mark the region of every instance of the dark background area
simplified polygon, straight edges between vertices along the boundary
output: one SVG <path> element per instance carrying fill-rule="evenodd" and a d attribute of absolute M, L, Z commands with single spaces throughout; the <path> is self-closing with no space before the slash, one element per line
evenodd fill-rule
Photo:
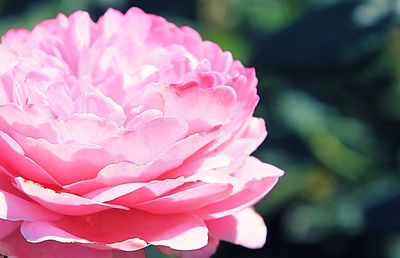
<path fill-rule="evenodd" d="M 223 242 L 214 257 L 256 257 L 279 258 L 305 257 L 344 258 L 400 258 L 400 67 L 400 29 L 399 25 L 400 3 L 395 0 L 344 1 L 338 0 L 165 0 L 160 1 L 148 0 L 127 1 L 123 0 L 94 0 L 0 1 L 0 31 L 2 35 L 9 28 L 30 27 L 41 20 L 54 17 L 58 12 L 70 13 L 77 9 L 86 9 L 95 20 L 110 6 L 125 12 L 130 6 L 139 6 L 147 12 L 162 15 L 176 24 L 193 26 L 205 38 L 216 42 L 248 66 L 256 67 L 259 83 L 259 94 L 262 98 L 255 113 L 266 120 L 269 133 L 268 138 L 255 154 L 264 161 L 277 165 L 287 172 L 276 187 L 256 208 L 263 215 L 268 227 L 267 244 L 261 250 L 251 250 Z M 148 249 L 149 257 L 162 257 L 155 249 Z"/>

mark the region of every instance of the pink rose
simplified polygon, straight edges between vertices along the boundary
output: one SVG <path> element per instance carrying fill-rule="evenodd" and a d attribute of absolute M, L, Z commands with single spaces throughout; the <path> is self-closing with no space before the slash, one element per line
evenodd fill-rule
<path fill-rule="evenodd" d="M 251 116 L 259 99 L 256 92 L 257 79 L 253 68 L 246 68 L 228 52 L 224 52 L 214 43 L 204 40 L 189 27 L 177 27 L 158 16 L 146 14 L 138 8 L 132 8 L 125 15 L 111 8 L 95 24 L 86 12 L 78 11 L 68 17 L 61 14 L 54 19 L 41 22 L 31 31 L 19 29 L 9 31 L 2 38 L 0 51 L 0 254 L 21 258 L 83 258 L 94 257 L 103 258 L 144 257 L 144 248 L 152 244 L 165 253 L 185 257 L 209 257 L 214 253 L 220 239 L 255 249 L 263 246 L 266 236 L 266 228 L 262 219 L 251 207 L 271 190 L 283 172 L 250 156 L 266 136 L 264 121 Z"/>

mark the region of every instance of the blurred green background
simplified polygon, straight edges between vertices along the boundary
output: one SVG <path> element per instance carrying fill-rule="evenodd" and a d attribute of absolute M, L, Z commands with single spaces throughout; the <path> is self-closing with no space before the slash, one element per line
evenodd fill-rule
<path fill-rule="evenodd" d="M 269 230 L 267 244 L 262 250 L 252 250 L 223 243 L 214 257 L 268 257 L 272 258 L 313 257 L 335 258 L 339 257 L 360 258 L 400 257 L 400 56 L 400 2 L 396 0 L 342 1 L 338 0 L 174 0 L 133 0 L 85 0 L 11 1 L 0 0 L 0 34 L 13 27 L 31 27 L 41 20 L 54 17 L 58 12 L 70 13 L 77 9 L 86 9 L 96 20 L 109 6 L 125 11 L 131 6 L 138 6 L 148 12 L 159 14 L 178 24 L 190 25 L 200 32 L 203 37 L 215 41 L 247 65 L 256 67 L 259 80 L 259 93 L 262 98 L 255 114 L 266 119 L 269 132 L 268 138 L 255 154 L 263 160 L 277 165 L 285 170 L 286 174 L 274 190 L 256 208 L 265 218 Z M 155 249 L 148 249 L 149 257 L 161 257 Z"/>

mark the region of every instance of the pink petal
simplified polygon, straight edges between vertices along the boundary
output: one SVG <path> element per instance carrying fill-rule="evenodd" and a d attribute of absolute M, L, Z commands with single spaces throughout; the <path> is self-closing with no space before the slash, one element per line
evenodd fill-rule
<path fill-rule="evenodd" d="M 29 136 L 35 138 L 43 138 L 51 142 L 56 142 L 58 137 L 55 125 L 52 121 L 53 117 L 48 112 L 47 110 L 47 114 L 44 109 L 40 109 L 34 106 L 25 106 L 23 110 L 12 104 L 0 106 L 0 130 L 12 136 L 16 133 L 26 136 Z"/>
<path fill-rule="evenodd" d="M 190 158 L 186 160 L 181 166 L 168 172 L 164 177 L 175 178 L 182 176 L 189 177 L 187 176 L 198 174 L 205 171 L 216 170 L 220 168 L 228 167 L 232 163 L 233 159 L 227 155 L 216 155 L 214 154 L 207 157 L 202 156 L 197 158 Z"/>
<path fill-rule="evenodd" d="M 167 21 L 162 17 L 158 16 L 152 16 L 152 24 L 151 31 L 148 33 L 151 35 L 157 35 L 157 37 L 153 37 L 149 38 L 150 42 L 154 41 L 155 44 L 159 46 L 167 46 L 174 43 L 178 45 L 178 43 L 181 39 L 182 33 L 180 29 L 175 25 Z"/>
<path fill-rule="evenodd" d="M 225 149 L 222 150 L 222 152 L 234 157 L 247 156 L 254 152 L 257 148 L 265 139 L 267 135 L 267 132 L 265 127 L 265 123 L 263 119 L 257 118 L 251 117 L 253 118 L 248 119 L 244 125 L 240 129 L 237 133 L 236 137 L 229 142 Z"/>
<path fill-rule="evenodd" d="M 14 175 L 20 175 L 26 178 L 34 181 L 39 183 L 51 185 L 59 185 L 59 183 L 41 167 L 29 158 L 25 156 L 24 152 L 17 142 L 7 134 L 1 131 L 0 132 L 0 165 L 4 168 L 10 173 Z"/>
<path fill-rule="evenodd" d="M 246 118 L 251 117 L 257 104 L 259 100 L 256 87 L 258 82 L 255 72 L 255 68 L 245 68 L 239 61 L 235 60 L 232 65 L 232 69 L 230 72 L 231 77 L 226 84 L 232 86 L 235 90 L 237 94 L 238 98 L 238 113 L 236 116 L 237 121 L 244 121 Z"/>
<path fill-rule="evenodd" d="M 245 189 L 220 202 L 214 203 L 208 206 L 202 208 L 195 212 L 198 215 L 205 219 L 220 218 L 229 215 L 238 211 L 246 207 L 252 206 L 266 195 L 273 187 L 277 182 L 279 178 L 272 177 L 268 177 L 261 180 L 255 180 L 247 185 Z"/>
<path fill-rule="evenodd" d="M 110 97 L 114 102 L 118 103 L 122 103 L 123 100 L 126 93 L 124 87 L 123 75 L 119 71 L 115 71 L 111 68 L 109 68 L 105 74 L 102 70 L 98 72 L 105 78 L 98 82 L 93 82 L 96 86 L 96 88 L 100 90 L 103 94 Z M 94 69 L 102 69 L 96 65 L 91 67 Z M 103 50 L 100 51 L 103 52 Z"/>
<path fill-rule="evenodd" d="M 229 52 L 223 52 L 219 46 L 217 44 L 210 41 L 206 41 L 202 44 L 204 44 L 204 57 L 208 59 L 212 65 L 212 69 L 217 71 L 226 72 L 230 70 L 232 65 L 233 59 L 232 54 Z"/>
<path fill-rule="evenodd" d="M 244 246 L 248 248 L 260 248 L 264 245 L 266 240 L 267 230 L 264 222 L 262 217 L 251 208 L 248 208 L 228 216 L 219 219 L 206 221 L 207 226 L 210 231 L 210 235 L 218 239 L 226 241 Z"/>
<path fill-rule="evenodd" d="M 183 251 L 179 251 L 164 247 L 158 247 L 159 250 L 163 253 L 170 256 L 184 258 L 208 258 L 212 256 L 216 251 L 219 244 L 218 240 L 212 237 L 209 237 L 209 239 L 208 243 L 205 247 L 195 250 Z"/>
<path fill-rule="evenodd" d="M 180 158 L 176 161 L 172 161 L 156 160 L 147 164 L 143 165 L 137 165 L 131 162 L 121 162 L 116 164 L 112 164 L 106 167 L 99 172 L 98 177 L 99 182 L 102 182 L 106 185 L 115 185 L 133 182 L 148 182 L 153 180 L 165 171 L 175 167 L 181 164 Z"/>
<path fill-rule="evenodd" d="M 133 117 L 128 117 L 127 121 L 125 122 L 124 126 L 126 131 L 132 131 L 137 130 L 141 126 L 157 118 L 163 117 L 163 113 L 159 110 L 155 109 L 148 109 L 137 115 Z"/>
<path fill-rule="evenodd" d="M 265 163 L 261 161 L 255 157 L 251 156 L 248 156 L 243 166 L 238 170 L 235 172 L 234 177 L 240 180 L 245 181 L 254 180 L 252 179 L 260 180 L 266 178 L 272 177 L 276 177 L 278 178 L 284 175 L 284 172 L 280 169 L 271 164 Z"/>
<path fill-rule="evenodd" d="M 191 64 L 190 60 L 186 57 L 184 55 L 186 51 L 183 47 L 179 47 L 175 45 L 174 51 L 166 51 L 166 49 L 161 49 L 158 51 L 153 51 L 153 55 L 158 54 L 168 55 L 161 57 L 159 56 L 150 58 L 158 61 L 156 62 L 164 62 L 168 64 L 166 65 L 158 64 L 159 67 L 163 67 L 161 69 L 152 75 L 156 83 L 164 83 L 168 85 L 181 83 L 184 78 L 185 74 L 191 71 Z M 180 54 L 176 55 L 175 51 Z M 165 62 L 170 59 L 169 63 Z"/>
<path fill-rule="evenodd" d="M 72 194 L 68 193 L 58 193 L 51 189 L 46 188 L 35 183 L 31 181 L 27 181 L 20 177 L 16 177 L 15 180 L 18 189 L 19 189 L 31 198 L 46 208 L 52 211 L 62 214 L 66 215 L 79 216 L 90 214 L 102 211 L 113 208 L 120 209 L 128 209 L 122 206 L 100 203 L 89 199 Z"/>
<path fill-rule="evenodd" d="M 234 113 L 236 106 L 236 94 L 231 87 L 219 86 L 220 87 L 208 88 L 204 88 L 194 87 L 182 89 L 175 87 L 173 87 L 166 91 L 164 96 L 165 102 L 164 114 L 183 118 L 190 122 L 190 132 L 201 132 L 216 125 L 229 123 Z M 196 102 L 196 106 L 192 104 Z"/>
<path fill-rule="evenodd" d="M 114 100 L 109 97 L 99 93 L 91 92 L 84 97 L 82 105 L 81 112 L 86 113 L 92 113 L 100 117 L 109 119 L 120 125 L 123 124 L 126 118 L 124 111 L 120 105 L 114 102 Z"/>
<path fill-rule="evenodd" d="M 235 194 L 224 200 L 211 204 L 196 211 L 196 214 L 206 219 L 214 219 L 224 217 L 232 214 L 245 208 L 253 205 L 266 195 L 274 186 L 278 182 L 279 177 L 283 175 L 283 171 L 271 165 L 261 162 L 253 157 L 249 157 L 244 164 L 235 175 L 235 178 L 240 182 L 244 182 L 245 184 L 234 189 Z"/>
<path fill-rule="evenodd" d="M 25 155 L 29 157 L 43 168 L 61 184 L 70 184 L 82 180 L 95 177 L 100 170 L 102 168 L 108 164 L 113 163 L 114 159 L 108 151 L 97 145 L 85 143 L 77 143 L 51 144 L 43 139 L 19 138 L 18 140 L 25 152 Z"/>
<path fill-rule="evenodd" d="M 64 141 L 70 142 L 83 143 L 89 143 L 98 144 L 107 139 L 118 134 L 120 131 L 120 129 L 116 123 L 111 120 L 106 119 L 98 117 L 92 114 L 73 114 L 67 119 L 63 122 L 65 129 L 63 137 L 65 137 Z"/>
<path fill-rule="evenodd" d="M 236 134 L 236 135 L 222 145 L 218 147 L 218 152 L 225 155 L 232 157 L 233 161 L 231 165 L 233 167 L 240 167 L 241 165 L 248 156 L 256 150 L 259 145 L 263 142 L 267 134 L 265 127 L 265 123 L 263 119 L 255 118 L 252 117 L 244 124 Z M 231 172 L 227 170 L 228 174 Z"/>
<path fill-rule="evenodd" d="M 63 188 L 77 194 L 85 194 L 94 190 L 111 186 L 117 186 L 123 184 L 134 182 L 147 182 L 151 181 L 164 172 L 181 164 L 181 161 L 167 161 L 160 160 L 143 165 L 137 165 L 131 162 L 124 161 L 119 163 L 109 165 L 100 170 L 96 177 L 90 179 L 79 181 L 75 183 L 63 186 Z"/>
<path fill-rule="evenodd" d="M 127 113 L 131 110 L 140 107 L 142 107 L 144 110 L 155 109 L 162 111 L 164 108 L 164 100 L 162 96 L 159 92 L 153 91 L 145 92 L 139 90 L 135 87 L 131 87 L 131 88 L 126 89 L 126 96 L 122 104 Z"/>
<path fill-rule="evenodd" d="M 149 30 L 151 25 L 151 18 L 138 8 L 133 7 L 128 10 L 124 16 L 118 11 L 113 9 L 108 9 L 104 16 L 99 20 L 98 24 L 102 27 L 104 31 L 105 37 L 109 37 L 117 33 L 124 33 L 128 30 L 131 32 L 130 35 L 139 41 L 143 41 Z"/>
<path fill-rule="evenodd" d="M 50 20 L 51 22 L 40 24 L 36 27 L 42 27 L 43 31 L 42 32 L 43 34 L 51 30 L 51 26 L 55 31 L 52 33 L 58 34 L 62 41 L 62 44 L 60 44 L 59 49 L 65 62 L 68 63 L 71 73 L 77 76 L 82 75 L 79 71 L 79 54 L 81 53 L 90 46 L 94 32 L 95 27 L 88 13 L 83 11 L 78 11 L 67 17 L 62 14 L 57 15 L 56 20 Z"/>
<path fill-rule="evenodd" d="M 178 28 L 182 31 L 180 41 L 183 46 L 199 60 L 203 59 L 204 58 L 199 58 L 200 55 L 203 51 L 202 41 L 201 37 L 197 31 L 196 31 L 192 28 L 188 26 L 182 26 Z"/>
<path fill-rule="evenodd" d="M 47 220 L 56 220 L 62 217 L 60 215 L 48 210 L 37 204 L 17 196 L 1 189 L 0 190 L 0 219 L 15 221 L 24 221 Z"/>
<path fill-rule="evenodd" d="M 2 238 L 4 238 L 13 232 L 20 227 L 21 223 L 22 222 L 17 222 L 13 221 L 0 219 L 0 242 Z M 1 255 L 1 251 L 0 253 Z"/>
<path fill-rule="evenodd" d="M 188 26 L 183 26 L 178 28 L 177 26 L 165 20 L 164 18 L 156 16 L 151 16 L 152 20 L 152 24 L 151 31 L 148 33 L 151 35 L 158 35 L 155 37 L 149 37 L 149 41 L 158 45 L 164 46 L 168 46 L 173 44 L 177 45 L 181 45 L 185 47 L 189 52 L 195 54 L 199 59 L 203 59 L 203 43 L 201 38 L 199 34 Z"/>
<path fill-rule="evenodd" d="M 113 255 L 113 251 L 102 251 L 86 247 L 76 244 L 68 244 L 60 243 L 53 241 L 47 241 L 40 243 L 30 243 L 25 240 L 17 230 L 14 233 L 5 238 L 0 240 L 0 253 L 9 257 L 28 258 L 54 258 L 58 257 L 62 258 L 66 257 L 77 258 L 87 258 L 91 257 L 102 258 L 117 258 L 127 257 L 129 256 L 118 256 L 119 254 L 117 252 L 115 257 Z M 137 257 L 143 257 L 142 255 Z"/>
<path fill-rule="evenodd" d="M 226 173 L 219 170 L 217 170 L 211 169 L 213 170 L 201 171 L 199 172 L 187 177 L 186 180 L 189 182 L 201 182 L 211 184 L 228 184 L 234 186 L 234 187 L 233 191 L 239 185 L 241 185 L 241 182 L 237 179 Z"/>
<path fill-rule="evenodd" d="M 99 18 L 98 23 L 103 29 L 103 31 L 104 37 L 108 38 L 119 31 L 121 27 L 121 23 L 124 16 L 123 15 L 120 11 L 110 8 L 105 12 L 103 16 Z"/>
<path fill-rule="evenodd" d="M 151 26 L 151 17 L 150 17 L 140 9 L 135 7 L 131 7 L 125 14 L 123 24 L 123 26 L 119 28 L 123 30 L 120 31 L 125 34 L 126 30 L 130 30 L 133 36 L 138 41 L 144 41 L 149 32 L 148 32 Z"/>
<path fill-rule="evenodd" d="M 0 165 L 0 189 L 7 192 L 22 198 L 26 198 L 26 196 L 16 188 L 15 189 L 14 182 L 14 178 L 16 178 L 12 175 Z"/>
<path fill-rule="evenodd" d="M 86 244 L 91 243 L 95 244 L 99 246 L 103 245 L 125 251 L 133 251 L 141 249 L 145 247 L 149 244 L 166 246 L 178 250 L 190 250 L 202 248 L 207 244 L 208 238 L 208 231 L 203 221 L 194 216 L 187 214 L 163 215 L 157 215 L 136 210 L 126 211 L 111 210 L 83 217 L 66 217 L 56 222 L 27 222 L 22 225 L 21 232 L 28 241 L 35 243 L 53 239 L 59 242 L 63 242 L 68 243 L 73 242 Z"/>
<path fill-rule="evenodd" d="M 79 50 L 89 46 L 91 39 L 91 27 L 93 23 L 88 13 L 84 11 L 76 11 L 68 17 L 69 21 L 69 27 L 70 36 L 72 40 L 75 44 L 75 48 Z"/>
<path fill-rule="evenodd" d="M 16 45 L 22 42 L 24 42 L 29 35 L 29 30 L 23 28 L 19 28 L 17 29 L 13 29 L 6 32 L 1 38 L 1 43 L 4 44 L 9 45 L 11 46 Z"/>
<path fill-rule="evenodd" d="M 18 63 L 18 59 L 16 54 L 5 46 L 4 45 L 0 45 L 0 56 L 2 57 L 0 63 L 0 74 L 5 74 L 14 66 Z M 0 105 L 4 105 L 7 104 L 11 102 L 13 98 L 13 84 L 8 82 L 6 78 L 8 77 L 4 75 L 0 77 L 0 82 L 1 80 L 2 87 L 0 87 Z"/>
<path fill-rule="evenodd" d="M 111 152 L 120 160 L 128 160 L 137 164 L 144 164 L 149 162 L 170 146 L 183 138 L 187 132 L 188 126 L 186 121 L 181 118 L 171 117 L 162 117 L 152 120 L 135 131 L 129 132 L 119 137 L 110 139 L 109 143 L 105 144 L 105 148 Z M 129 145 L 129 148 L 124 147 Z"/>
<path fill-rule="evenodd" d="M 168 148 L 162 153 L 160 154 L 158 158 L 164 160 L 182 160 L 187 158 L 191 156 L 205 146 L 214 140 L 222 132 L 223 126 L 221 125 L 217 125 L 203 132 L 193 134 L 178 142 L 172 145 Z"/>
<path fill-rule="evenodd" d="M 69 95 L 69 91 L 68 86 L 66 82 L 56 82 L 58 83 L 54 83 L 48 87 L 47 92 L 49 105 L 51 109 L 58 117 L 63 119 L 67 117 L 72 113 L 73 113 L 74 108 L 74 104 L 73 100 Z"/>
<path fill-rule="evenodd" d="M 184 184 L 184 180 L 182 178 L 177 180 L 173 179 L 161 181 L 152 181 L 148 183 L 130 183 L 99 189 L 92 192 L 86 194 L 85 197 L 89 198 L 95 201 L 102 202 L 108 202 L 113 201 L 110 203 L 119 204 L 128 207 L 134 208 L 137 203 L 148 201 L 158 197 Z"/>
<path fill-rule="evenodd" d="M 192 183 L 188 183 L 163 196 L 134 206 L 138 209 L 141 209 L 150 212 L 159 214 L 184 213 L 194 211 L 211 203 L 217 202 L 228 197 L 232 191 L 233 186 L 229 184 Z"/>
<path fill-rule="evenodd" d="M 179 141 L 169 147 L 153 161 L 147 164 L 142 165 L 138 165 L 131 162 L 122 162 L 107 166 L 100 171 L 96 177 L 76 182 L 72 184 L 66 185 L 63 188 L 77 194 L 84 194 L 99 188 L 133 182 L 147 182 L 158 179 L 178 178 L 180 175 L 172 171 L 170 176 L 168 171 L 182 164 L 183 159 L 193 155 L 195 153 L 200 149 L 215 139 L 218 134 L 221 133 L 222 127 L 220 126 L 216 126 L 202 133 L 194 134 Z"/>

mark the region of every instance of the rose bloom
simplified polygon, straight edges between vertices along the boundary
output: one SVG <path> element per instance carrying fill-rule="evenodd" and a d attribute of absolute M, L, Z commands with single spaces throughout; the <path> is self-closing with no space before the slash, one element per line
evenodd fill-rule
<path fill-rule="evenodd" d="M 198 33 L 187 27 L 177 27 L 161 17 L 147 14 L 133 7 L 125 15 L 111 8 L 95 24 L 86 12 L 78 11 L 67 17 L 61 13 L 54 19 L 43 21 L 30 31 L 23 29 L 10 30 L 2 37 L 0 52 L 0 254 L 11 257 L 26 258 L 87 257 L 105 258 L 144 257 L 146 246 L 154 245 L 163 253 L 180 257 L 211 257 L 221 240 L 253 248 L 263 247 L 266 237 L 266 228 L 262 218 L 251 207 L 271 190 L 283 172 L 279 169 L 250 156 L 266 136 L 264 121 L 251 116 L 259 99 L 256 90 L 257 81 L 254 68 L 246 68 L 228 52 L 224 52 L 214 43 L 202 40 Z"/>

